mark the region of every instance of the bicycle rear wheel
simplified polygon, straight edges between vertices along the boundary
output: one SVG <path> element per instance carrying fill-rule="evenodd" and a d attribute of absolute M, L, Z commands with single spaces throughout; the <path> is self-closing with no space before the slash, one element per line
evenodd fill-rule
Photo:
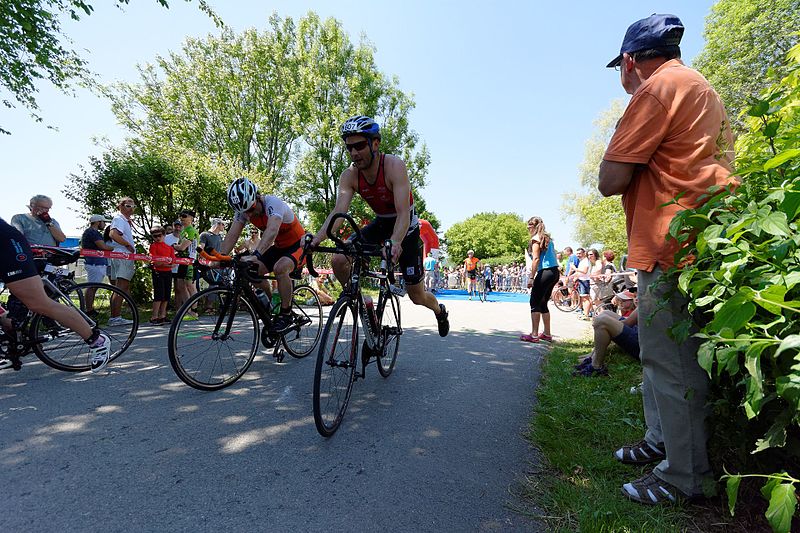
<path fill-rule="evenodd" d="M 291 329 L 282 334 L 282 342 L 289 354 L 296 358 L 302 358 L 310 354 L 316 346 L 322 331 L 322 307 L 317 293 L 309 285 L 299 285 L 293 290 L 291 311 L 294 316 L 294 323 Z"/>
<path fill-rule="evenodd" d="M 572 291 L 562 287 L 555 289 L 551 296 L 552 301 L 556 308 L 564 312 L 573 312 L 578 306 L 573 304 Z"/>
<path fill-rule="evenodd" d="M 70 305 L 86 313 L 111 340 L 111 351 L 109 363 L 119 357 L 130 345 L 134 339 L 138 330 L 139 320 L 138 311 L 133 301 L 127 293 L 117 287 L 103 283 L 81 283 L 71 285 L 63 291 L 66 299 L 57 296 L 56 300 L 66 305 Z M 64 371 L 78 372 L 89 370 L 91 358 L 88 345 L 78 334 L 49 318 L 42 315 L 33 315 L 29 332 L 31 340 L 37 341 L 33 348 L 38 358 L 50 367 Z M 121 301 L 121 319 L 109 324 L 112 297 L 117 298 Z"/>
<path fill-rule="evenodd" d="M 313 391 L 313 407 L 315 426 L 322 436 L 329 437 L 336 432 L 344 416 L 351 396 L 358 359 L 358 327 L 355 306 L 351 300 L 344 298 L 335 303 L 328 317 L 322 336 L 317 358 Z"/>
<path fill-rule="evenodd" d="M 209 391 L 222 389 L 236 382 L 247 370 L 252 363 L 257 352 L 259 340 L 259 321 L 253 306 L 241 295 L 234 301 L 234 290 L 222 287 L 212 287 L 189 298 L 176 314 L 170 328 L 168 343 L 168 350 L 170 363 L 178 377 L 189 386 L 201 390 Z M 196 320 L 184 319 L 192 307 L 202 299 L 215 302 L 213 313 L 199 316 Z"/>
<path fill-rule="evenodd" d="M 388 298 L 379 306 L 378 313 L 378 318 L 380 325 L 380 341 L 381 351 L 377 358 L 377 365 L 379 373 L 385 378 L 391 374 L 395 365 L 397 355 L 399 348 L 400 337 L 402 333 L 401 324 L 400 304 L 399 299 L 395 294 L 388 292 Z"/>

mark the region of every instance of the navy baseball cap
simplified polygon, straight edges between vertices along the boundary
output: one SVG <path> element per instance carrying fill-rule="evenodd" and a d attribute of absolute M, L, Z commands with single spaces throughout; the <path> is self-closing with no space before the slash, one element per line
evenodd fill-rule
<path fill-rule="evenodd" d="M 607 68 L 615 67 L 620 64 L 624 53 L 630 54 L 639 51 L 658 48 L 678 47 L 684 32 L 684 26 L 677 16 L 669 14 L 654 14 L 649 17 L 637 21 L 629 26 L 623 40 L 619 55 L 608 64 Z"/>

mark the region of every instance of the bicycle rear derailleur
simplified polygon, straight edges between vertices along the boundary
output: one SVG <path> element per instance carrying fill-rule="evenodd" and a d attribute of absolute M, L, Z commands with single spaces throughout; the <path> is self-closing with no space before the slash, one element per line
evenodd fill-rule
<path fill-rule="evenodd" d="M 280 335 L 269 331 L 267 327 L 263 327 L 261 333 L 261 341 L 265 348 L 269 349 L 273 347 L 273 359 L 274 357 L 278 363 L 282 362 L 284 358 L 284 353 L 280 344 Z"/>

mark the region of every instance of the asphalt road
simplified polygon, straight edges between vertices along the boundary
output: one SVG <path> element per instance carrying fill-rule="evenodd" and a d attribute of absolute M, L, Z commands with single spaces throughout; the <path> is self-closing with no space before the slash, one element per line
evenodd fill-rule
<path fill-rule="evenodd" d="M 102 375 L 70 374 L 52 370 L 29 356 L 21 372 L 0 372 L 0 485 L 3 491 L 0 531 L 412 531 L 538 531 L 541 526 L 514 510 L 523 505 L 515 494 L 520 475 L 535 470 L 535 456 L 523 437 L 533 406 L 539 359 L 544 348 L 519 342 L 516 338 L 528 323 L 527 305 L 510 303 L 448 302 L 454 329 L 446 340 L 437 336 L 432 314 L 403 300 L 404 331 L 396 371 L 386 380 L 370 365 L 366 380 L 357 381 L 351 404 L 341 429 L 329 440 L 317 435 L 312 416 L 312 385 L 315 354 L 299 361 L 288 357 L 281 365 L 262 353 L 242 380 L 226 390 L 208 393 L 191 389 L 178 380 L 167 361 L 166 328 L 142 327 L 133 346 Z M 585 331 L 586 326 L 554 310 L 556 334 L 561 320 L 570 321 L 568 337 Z"/>

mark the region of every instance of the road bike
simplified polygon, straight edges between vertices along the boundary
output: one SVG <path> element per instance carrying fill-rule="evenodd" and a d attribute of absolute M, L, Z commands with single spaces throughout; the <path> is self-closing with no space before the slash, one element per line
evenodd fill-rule
<path fill-rule="evenodd" d="M 551 294 L 551 299 L 556 308 L 564 312 L 572 312 L 576 310 L 580 307 L 580 301 L 577 286 L 577 281 L 571 282 L 566 278 L 562 278 L 554 288 Z"/>
<path fill-rule="evenodd" d="M 188 299 L 175 314 L 170 327 L 168 342 L 169 360 L 174 371 L 183 382 L 196 389 L 207 391 L 218 390 L 232 385 L 246 373 L 255 358 L 260 342 L 267 349 L 273 349 L 272 356 L 280 363 L 284 358 L 284 349 L 294 358 L 304 358 L 313 351 L 320 337 L 322 321 L 322 307 L 316 291 L 307 284 L 296 284 L 293 289 L 291 306 L 292 322 L 289 328 L 280 332 L 272 332 L 273 317 L 278 311 L 278 303 L 274 306 L 263 296 L 259 296 L 251 284 L 275 278 L 271 276 L 264 277 L 257 275 L 257 264 L 243 259 L 248 253 L 229 257 L 210 257 L 220 262 L 221 268 L 230 267 L 230 275 L 219 284 L 197 293 Z M 300 278 L 303 262 L 307 259 L 311 236 L 307 236 L 305 250 L 298 267 L 291 275 L 296 280 Z M 203 301 L 211 306 L 206 313 L 194 318 L 190 311 Z M 313 265 L 308 261 L 309 272 L 314 275 Z"/>
<path fill-rule="evenodd" d="M 391 241 L 387 240 L 381 245 L 364 244 L 360 230 L 353 218 L 344 213 L 335 213 L 326 231 L 328 237 L 336 244 L 334 248 L 317 247 L 315 251 L 335 253 L 349 257 L 351 264 L 350 280 L 330 312 L 324 328 L 316 362 L 313 392 L 313 407 L 315 426 L 322 436 L 329 437 L 335 433 L 341 424 L 350 400 L 354 382 L 365 377 L 366 366 L 375 360 L 380 375 L 386 378 L 391 374 L 395 366 L 402 331 L 399 299 L 391 259 Z M 356 238 L 345 242 L 331 233 L 331 227 L 338 218 L 344 218 L 353 229 Z M 372 299 L 362 293 L 362 284 L 367 278 L 378 282 L 378 296 L 377 307 L 373 304 Z M 379 271 L 369 270 L 369 259 L 374 257 L 381 258 Z M 360 329 L 364 332 L 363 345 L 359 341 Z"/>
<path fill-rule="evenodd" d="M 139 323 L 138 310 L 129 295 L 120 289 L 106 283 L 74 283 L 73 274 L 64 266 L 77 262 L 80 257 L 79 249 L 38 246 L 31 246 L 34 256 L 34 262 L 42 279 L 46 293 L 53 299 L 78 311 L 92 328 L 99 327 L 111 340 L 110 362 L 118 358 L 132 343 L 137 333 Z M 21 369 L 23 357 L 33 352 L 43 362 L 54 369 L 73 372 L 89 371 L 91 367 L 91 356 L 88 345 L 79 335 L 54 320 L 26 309 L 19 301 L 9 296 L 6 301 L 10 308 L 7 316 L 14 322 L 11 331 L 0 330 L 0 368 Z M 110 326 L 112 298 L 117 299 L 121 302 L 120 316 L 122 320 Z"/>

